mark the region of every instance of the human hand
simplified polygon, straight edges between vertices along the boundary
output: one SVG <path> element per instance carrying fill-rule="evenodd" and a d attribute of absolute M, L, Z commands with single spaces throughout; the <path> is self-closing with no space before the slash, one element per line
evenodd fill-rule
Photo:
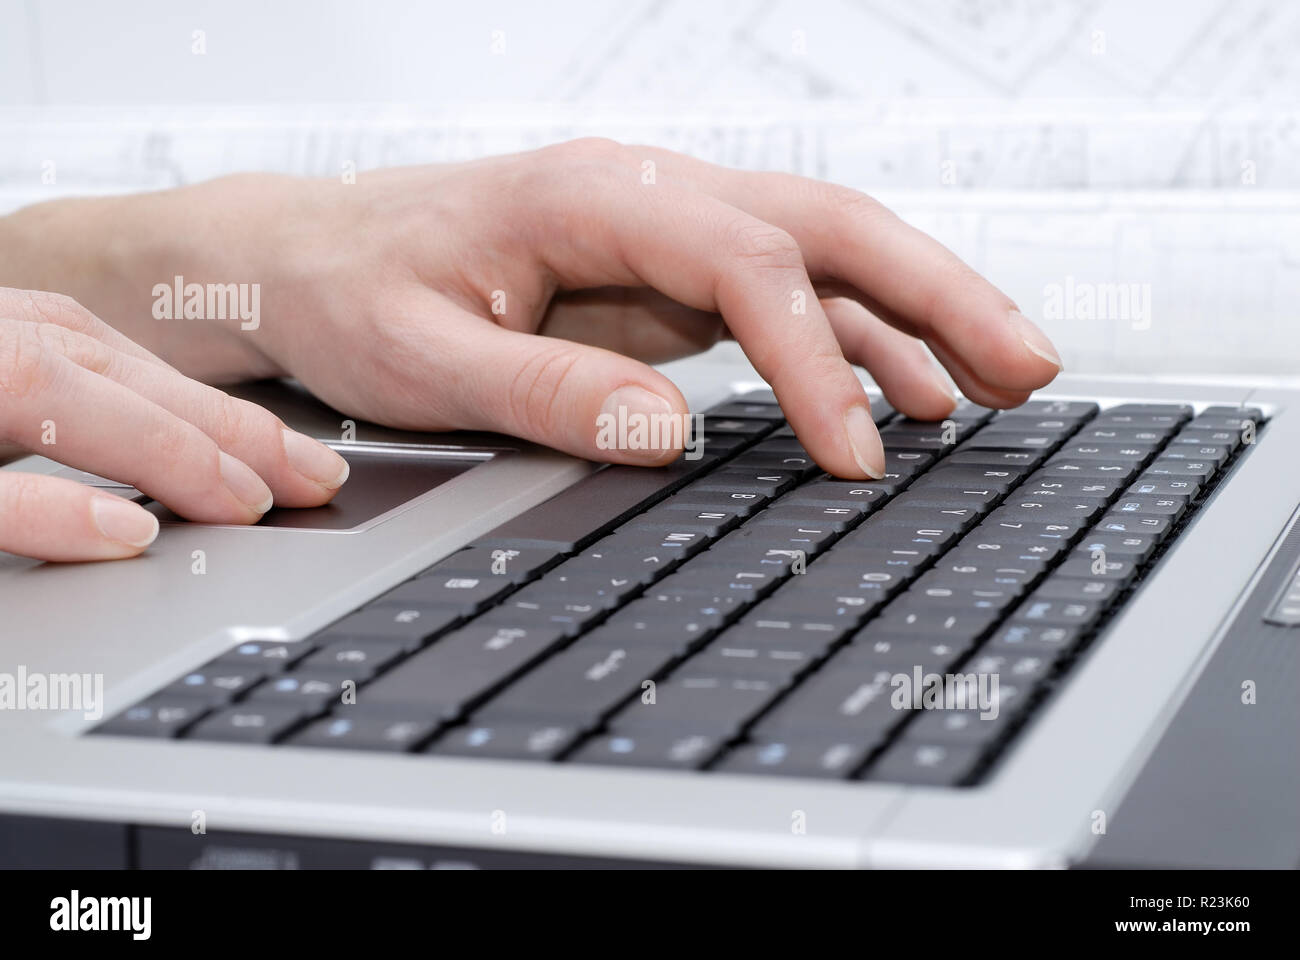
<path fill-rule="evenodd" d="M 252 174 L 134 199 L 113 213 L 122 240 L 116 274 L 129 274 L 128 264 L 149 264 L 150 274 L 134 277 L 137 292 L 181 274 L 189 282 L 260 282 L 261 319 L 257 329 L 241 330 L 238 321 L 176 321 L 155 339 L 175 346 L 164 354 L 189 374 L 206 379 L 287 372 L 346 414 L 413 429 L 470 428 L 510 433 L 589 458 L 653 464 L 672 459 L 672 451 L 603 450 L 596 444 L 600 412 L 688 413 L 677 387 L 648 365 L 705 348 L 731 334 L 775 392 L 799 438 L 823 469 L 848 479 L 879 475 L 884 453 L 851 361 L 868 368 L 895 408 L 921 419 L 940 419 L 954 407 L 947 383 L 921 346 L 927 343 L 969 399 L 994 407 L 1017 406 L 1061 369 L 1051 342 L 1006 297 L 947 250 L 857 191 L 783 174 L 737 172 L 662 150 L 584 139 L 528 153 L 468 163 L 362 172 L 353 184 Z"/>
<path fill-rule="evenodd" d="M 347 463 L 333 451 L 304 435 L 287 430 L 278 418 L 256 405 L 190 380 L 65 296 L 0 287 L 0 441 L 133 486 L 189 519 L 217 523 L 254 524 L 274 502 L 287 506 L 317 506 L 330 500 L 347 475 Z M 65 478 L 0 470 L 0 550 L 48 560 L 112 560 L 140 553 L 158 534 L 158 519 L 138 504 Z"/>

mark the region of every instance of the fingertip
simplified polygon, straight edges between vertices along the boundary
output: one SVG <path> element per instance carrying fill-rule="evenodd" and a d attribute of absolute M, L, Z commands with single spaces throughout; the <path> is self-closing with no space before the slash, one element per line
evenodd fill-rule
<path fill-rule="evenodd" d="M 121 556 L 133 556 L 143 551 L 156 539 L 160 528 L 157 517 L 137 504 L 120 497 L 104 493 L 97 493 L 91 499 L 92 519 L 96 528 L 104 539 L 118 548 Z"/>
<path fill-rule="evenodd" d="M 883 478 L 885 472 L 884 449 L 873 419 L 866 404 L 858 404 L 849 408 L 844 417 L 844 433 L 852 460 L 861 472 L 860 476 L 853 479 L 869 479 L 878 480 Z"/>

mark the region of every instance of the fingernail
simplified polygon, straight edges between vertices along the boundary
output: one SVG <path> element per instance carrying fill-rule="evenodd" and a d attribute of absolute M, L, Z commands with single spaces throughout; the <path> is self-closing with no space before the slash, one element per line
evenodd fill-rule
<path fill-rule="evenodd" d="M 955 390 L 944 373 L 937 369 L 933 371 L 934 381 L 943 394 L 948 397 L 952 405 L 952 409 L 956 407 L 958 400 Z"/>
<path fill-rule="evenodd" d="M 153 542 L 159 531 L 159 522 L 153 514 L 134 503 L 113 495 L 99 494 L 92 498 L 92 514 L 96 526 L 107 539 L 137 547 L 144 547 Z"/>
<path fill-rule="evenodd" d="M 1033 323 L 1017 310 L 1013 308 L 1008 313 L 1009 320 L 1024 344 L 1033 354 L 1052 363 L 1063 371 L 1063 364 L 1053 345 L 1046 335 Z"/>
<path fill-rule="evenodd" d="M 329 490 L 338 489 L 346 480 L 350 471 L 349 463 L 332 449 L 305 435 L 288 429 L 282 429 L 283 445 L 290 464 L 297 472 Z"/>
<path fill-rule="evenodd" d="M 676 435 L 674 430 L 664 430 L 665 426 L 671 427 L 672 406 L 668 400 L 639 386 L 626 385 L 617 389 L 609 395 L 602 406 L 597 425 L 597 448 L 615 450 L 653 461 L 661 460 L 666 448 L 659 440 L 670 440 Z"/>
<path fill-rule="evenodd" d="M 268 486 L 248 465 L 230 455 L 224 451 L 219 451 L 220 472 L 224 483 L 234 496 L 258 514 L 264 514 L 273 505 L 273 496 Z"/>
<path fill-rule="evenodd" d="M 844 418 L 845 429 L 850 449 L 859 468 L 871 479 L 881 479 L 884 475 L 883 448 L 867 406 L 859 405 L 849 409 Z"/>

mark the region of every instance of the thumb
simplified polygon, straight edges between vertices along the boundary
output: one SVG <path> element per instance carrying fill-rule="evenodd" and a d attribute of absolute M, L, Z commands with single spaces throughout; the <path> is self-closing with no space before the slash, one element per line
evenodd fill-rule
<path fill-rule="evenodd" d="M 458 392 L 456 419 L 468 427 L 510 434 L 589 459 L 655 467 L 672 461 L 681 451 L 690 426 L 687 404 L 675 384 L 646 364 L 609 350 L 545 336 L 510 331 L 486 324 L 458 342 L 447 359 L 465 374 L 465 389 Z"/>

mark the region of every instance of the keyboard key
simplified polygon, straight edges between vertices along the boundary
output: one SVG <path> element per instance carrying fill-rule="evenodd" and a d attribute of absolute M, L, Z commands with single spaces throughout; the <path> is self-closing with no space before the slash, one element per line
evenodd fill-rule
<path fill-rule="evenodd" d="M 316 645 L 305 641 L 285 642 L 259 640 L 243 642 L 214 660 L 209 666 L 235 667 L 271 671 L 289 667 L 317 649 Z"/>
<path fill-rule="evenodd" d="M 158 694 L 130 707 L 113 717 L 93 730 L 94 734 L 137 736 L 160 738 L 173 738 L 211 711 L 211 706 L 205 701 L 191 697 Z"/>
<path fill-rule="evenodd" d="M 370 714 L 352 708 L 342 708 L 335 715 L 319 718 L 289 737 L 285 743 L 294 746 L 319 747 L 387 752 L 409 752 L 433 735 L 438 728 L 438 722 L 426 717 L 399 717 L 390 715 Z"/>
<path fill-rule="evenodd" d="M 401 658 L 405 652 L 398 643 L 370 642 L 356 643 L 345 641 L 337 641 L 322 648 L 302 661 L 301 669 L 335 674 L 341 679 L 360 681 L 367 680 Z"/>
<path fill-rule="evenodd" d="M 722 742 L 716 738 L 695 733 L 678 733 L 650 730 L 637 730 L 597 736 L 588 741 L 567 758 L 567 762 L 574 763 L 659 769 L 675 769 L 690 770 L 699 769 L 708 763 L 722 747 Z"/>
<path fill-rule="evenodd" d="M 416 650 L 423 642 L 456 623 L 462 614 L 451 606 L 412 605 L 367 607 L 338 621 L 314 636 L 313 640 L 324 644 L 337 641 L 352 642 L 378 640 L 400 643 L 405 650 Z"/>
<path fill-rule="evenodd" d="M 981 649 L 991 653 L 1026 654 L 1036 654 L 1057 657 L 1072 649 L 1082 637 L 1080 629 L 1075 627 L 1036 624 L 1013 619 L 995 632 Z"/>
<path fill-rule="evenodd" d="M 720 773 L 759 774 L 809 778 L 843 779 L 848 777 L 864 763 L 874 749 L 874 745 L 846 739 L 828 738 L 824 736 L 782 740 L 769 740 L 741 745 L 722 758 L 712 769 Z"/>
<path fill-rule="evenodd" d="M 451 555 L 421 573 L 419 577 L 436 576 L 452 571 L 478 576 L 502 577 L 514 584 L 524 583 L 534 578 L 561 560 L 562 554 L 556 550 L 543 548 L 518 548 L 484 545 L 472 545 L 467 548 Z"/>
<path fill-rule="evenodd" d="M 246 698 L 244 702 L 298 704 L 306 713 L 319 713 L 337 704 L 342 706 L 345 697 L 356 693 L 355 686 L 335 673 L 301 669 L 275 677 L 258 687 Z"/>
<path fill-rule="evenodd" d="M 952 786 L 960 784 L 972 774 L 980 758 L 979 746 L 927 741 L 913 741 L 905 738 L 884 751 L 880 758 L 869 766 L 862 778 L 869 781 L 900 783 L 927 786 Z"/>
<path fill-rule="evenodd" d="M 642 692 L 644 684 L 663 671 L 673 660 L 674 654 L 662 646 L 649 643 L 632 643 L 616 645 L 581 642 L 553 657 L 490 701 L 473 719 L 477 722 L 508 720 L 548 720 L 588 729 L 594 727 L 610 712 L 631 696 Z"/>
<path fill-rule="evenodd" d="M 500 760 L 524 760 L 547 761 L 555 760 L 578 740 L 580 733 L 575 727 L 543 722 L 473 722 L 468 725 L 451 730 L 425 751 L 443 757 L 481 757 Z"/>
<path fill-rule="evenodd" d="M 164 697 L 171 695 L 196 698 L 211 706 L 225 705 L 260 682 L 267 674 L 266 669 L 226 667 L 218 663 L 191 672 L 161 692 Z"/>
<path fill-rule="evenodd" d="M 488 619 L 463 627 L 409 658 L 398 667 L 365 688 L 357 699 L 369 708 L 402 711 L 421 716 L 452 718 L 466 712 L 557 647 L 564 637 L 559 626 L 544 624 L 510 625 Z"/>
<path fill-rule="evenodd" d="M 298 725 L 308 714 L 301 705 L 274 703 L 242 703 L 219 710 L 198 723 L 186 733 L 186 739 L 240 743 L 270 743 Z"/>
<path fill-rule="evenodd" d="M 514 585 L 506 577 L 496 577 L 489 574 L 466 574 L 449 571 L 444 571 L 434 575 L 425 576 L 402 584 L 371 602 L 372 607 L 403 608 L 444 607 L 462 616 L 472 616 L 482 611 L 512 589 Z"/>

